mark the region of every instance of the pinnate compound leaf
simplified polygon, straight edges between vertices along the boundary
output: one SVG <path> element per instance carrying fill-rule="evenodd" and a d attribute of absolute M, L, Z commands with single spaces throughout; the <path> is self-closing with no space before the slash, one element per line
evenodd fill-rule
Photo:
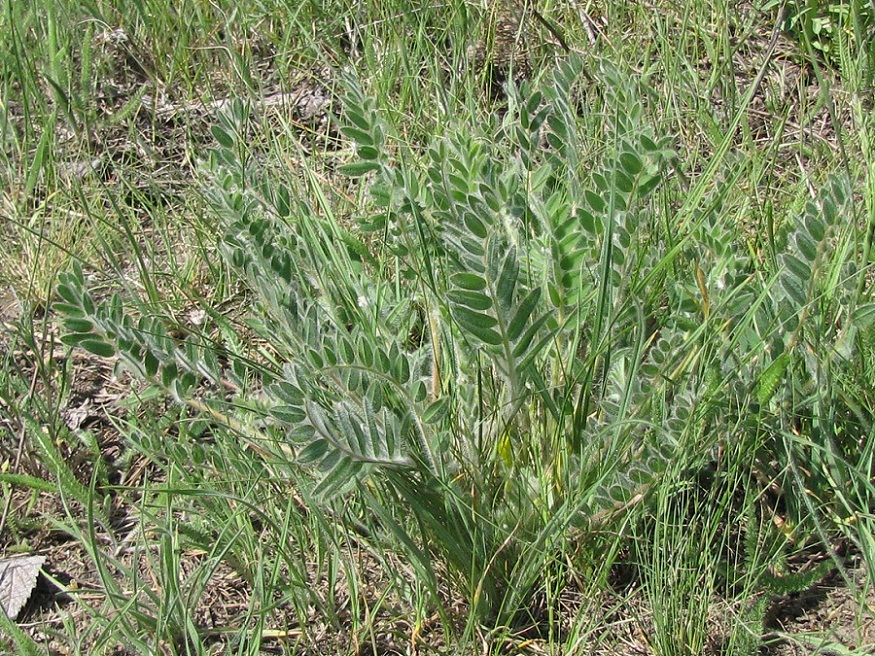
<path fill-rule="evenodd" d="M 336 424 L 338 431 L 346 442 L 346 448 L 352 455 L 353 459 L 372 460 L 377 458 L 381 450 L 378 441 L 375 449 L 373 441 L 369 440 L 362 425 L 362 421 L 353 411 L 351 406 L 345 402 L 341 402 L 335 410 Z"/>
<path fill-rule="evenodd" d="M 314 439 L 298 453 L 297 459 L 300 464 L 311 464 L 321 461 L 327 454 L 330 447 L 326 439 Z"/>
<path fill-rule="evenodd" d="M 796 279 L 789 277 L 785 277 L 780 281 L 783 287 L 789 297 L 799 308 L 804 307 L 807 303 L 806 291 L 799 283 Z"/>
<path fill-rule="evenodd" d="M 346 112 L 346 116 L 349 120 L 360 128 L 364 131 L 368 132 L 371 128 L 369 121 L 361 114 L 348 108 Z"/>
<path fill-rule="evenodd" d="M 34 590 L 40 570 L 46 560 L 46 556 L 29 556 L 0 560 L 0 604 L 8 617 L 12 620 L 16 618 Z"/>
<path fill-rule="evenodd" d="M 597 212 L 604 212 L 606 205 L 606 203 L 602 196 L 597 193 L 590 190 L 584 190 L 585 198 L 592 209 Z"/>
<path fill-rule="evenodd" d="M 526 369 L 536 359 L 543 349 L 549 345 L 555 338 L 554 331 L 548 331 L 534 346 L 530 346 L 534 337 L 549 318 L 549 315 L 543 315 L 532 324 L 514 348 L 513 353 L 514 357 L 519 357 L 518 368 L 522 370 Z"/>
<path fill-rule="evenodd" d="M 0 473 L 0 483 L 12 486 L 20 486 L 42 492 L 51 493 L 57 491 L 57 484 L 38 477 L 24 474 Z"/>
<path fill-rule="evenodd" d="M 826 225 L 818 216 L 810 216 L 806 221 L 806 227 L 809 233 L 814 240 L 819 242 L 823 240 L 826 234 Z"/>
<path fill-rule="evenodd" d="M 801 231 L 797 234 L 797 238 L 796 242 L 800 252 L 808 261 L 812 262 L 816 259 L 818 244 L 809 235 Z"/>
<path fill-rule="evenodd" d="M 471 233 L 480 239 L 484 239 L 487 237 L 488 233 L 487 227 L 483 220 L 470 212 L 465 212 L 463 217 L 465 225 Z"/>
<path fill-rule="evenodd" d="M 151 350 L 147 350 L 143 358 L 143 362 L 145 370 L 147 376 L 153 377 L 158 373 L 159 365 L 158 359 Z"/>
<path fill-rule="evenodd" d="M 169 388 L 173 385 L 179 374 L 177 365 L 173 362 L 169 363 L 161 369 L 161 382 L 164 387 Z"/>
<path fill-rule="evenodd" d="M 620 169 L 617 169 L 614 173 L 614 182 L 617 189 L 622 192 L 627 194 L 633 190 L 633 180 L 624 172 Z"/>
<path fill-rule="evenodd" d="M 644 198 L 658 186 L 662 180 L 662 176 L 658 174 L 646 176 L 639 182 L 637 193 L 640 198 Z"/>
<path fill-rule="evenodd" d="M 649 137 L 647 135 L 641 134 L 639 137 L 639 142 L 642 147 L 645 151 L 649 153 L 653 153 L 659 150 L 659 146 Z"/>
<path fill-rule="evenodd" d="M 376 148 L 371 146 L 367 146 L 359 145 L 356 151 L 359 157 L 365 160 L 378 160 L 380 155 L 380 151 Z"/>

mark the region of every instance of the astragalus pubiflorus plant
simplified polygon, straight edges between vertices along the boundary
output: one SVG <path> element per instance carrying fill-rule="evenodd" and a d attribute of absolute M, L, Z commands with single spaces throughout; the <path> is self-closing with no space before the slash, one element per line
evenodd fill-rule
<path fill-rule="evenodd" d="M 129 369 L 235 431 L 273 476 L 295 481 L 296 493 L 314 508 L 353 499 L 371 514 L 369 537 L 404 552 L 436 598 L 443 570 L 480 618 L 509 621 L 524 611 L 548 579 L 598 550 L 585 547 L 622 528 L 630 514 L 645 508 L 653 488 L 709 475 L 715 484 L 749 487 L 758 499 L 773 482 L 785 484 L 780 510 L 784 536 L 807 514 L 846 513 L 868 504 L 870 456 L 856 447 L 871 425 L 872 391 L 855 384 L 875 338 L 872 307 L 862 304 L 864 286 L 849 181 L 833 178 L 761 257 L 746 247 L 737 229 L 721 221 L 721 201 L 732 170 L 722 152 L 691 189 L 676 173 L 671 139 L 653 133 L 634 81 L 603 61 L 583 90 L 583 63 L 572 56 L 542 83 L 510 89 L 507 110 L 478 126 L 451 125 L 431 143 L 416 148 L 395 137 L 383 113 L 354 80 L 347 80 L 342 134 L 355 145 L 356 157 L 340 169 L 360 190 L 356 221 L 339 217 L 331 197 L 312 174 L 280 176 L 246 150 L 247 117 L 242 105 L 226 110 L 213 131 L 218 143 L 205 173 L 205 191 L 219 224 L 220 253 L 247 282 L 253 301 L 249 327 L 281 364 L 256 366 L 192 338 L 178 344 L 157 319 L 133 320 L 118 297 L 101 305 L 90 299 L 79 270 L 63 275 L 58 290 L 68 329 L 65 341 L 104 355 L 117 354 Z M 836 476 L 853 478 L 854 499 L 829 487 Z M 253 390 L 228 401 L 226 389 Z M 763 502 L 755 512 L 779 512 Z"/>

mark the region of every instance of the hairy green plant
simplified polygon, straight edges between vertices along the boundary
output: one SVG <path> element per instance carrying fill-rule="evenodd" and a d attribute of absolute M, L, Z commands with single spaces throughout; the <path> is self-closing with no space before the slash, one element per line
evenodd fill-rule
<path fill-rule="evenodd" d="M 354 141 L 359 159 L 341 168 L 353 178 L 374 172 L 369 187 L 369 215 L 359 230 L 381 235 L 380 252 L 371 252 L 366 239 L 339 225 L 324 194 L 313 189 L 318 206 L 256 169 L 244 154 L 245 112 L 237 105 L 212 130 L 220 146 L 214 153 L 208 197 L 222 225 L 221 248 L 257 292 L 258 314 L 253 329 L 268 337 L 286 361 L 280 370 L 259 373 L 263 386 L 260 427 L 241 430 L 273 469 L 307 464 L 318 474 L 309 495 L 326 501 L 357 488 L 397 540 L 410 549 L 426 578 L 434 579 L 428 544 L 447 557 L 472 602 L 485 613 L 512 616 L 530 593 L 568 527 L 632 499 L 652 482 L 676 445 L 627 415 L 646 406 L 649 389 L 639 389 L 639 370 L 647 342 L 644 298 L 634 294 L 645 257 L 632 237 L 652 216 L 646 204 L 671 153 L 646 130 L 633 87 L 606 64 L 603 73 L 614 95 L 605 133 L 611 143 L 603 167 L 589 180 L 577 157 L 580 60 L 571 60 L 561 68 L 542 92 L 528 87 L 517 93 L 505 119 L 476 135 L 454 129 L 418 156 L 389 157 L 390 130 L 377 109 L 350 80 L 343 133 Z M 161 322 L 146 316 L 134 322 L 118 296 L 103 304 L 92 302 L 80 271 L 62 275 L 57 307 L 65 316 L 65 342 L 105 357 L 118 355 L 129 369 L 170 391 L 175 398 L 236 425 L 253 425 L 194 398 L 197 386 L 243 388 L 246 364 L 236 359 L 227 371 L 209 344 L 175 343 Z M 395 518 L 398 498 L 408 506 L 424 535 L 411 535 L 407 521 Z"/>
<path fill-rule="evenodd" d="M 669 152 L 641 127 L 641 107 L 618 73 L 606 65 L 603 73 L 614 95 L 607 136 L 613 141 L 605 167 L 588 181 L 577 159 L 579 81 L 584 63 L 568 61 L 542 91 L 528 87 L 515 94 L 506 118 L 476 134 L 451 129 L 417 157 L 390 157 L 397 146 L 378 108 L 349 80 L 343 134 L 354 142 L 359 159 L 340 168 L 353 178 L 370 175 L 371 210 L 359 227 L 380 237 L 381 252 L 374 254 L 331 220 L 314 241 L 302 227 L 297 260 L 269 215 L 233 208 L 239 197 L 211 197 L 231 228 L 230 257 L 262 288 L 269 272 L 283 289 L 269 292 L 269 300 L 295 298 L 270 308 L 273 329 L 283 343 L 307 343 L 272 390 L 282 404 L 273 415 L 298 424 L 296 433 L 305 444 L 298 461 L 315 461 L 324 473 L 314 492 L 335 494 L 379 468 L 379 481 L 401 497 L 465 583 L 469 598 L 487 614 L 513 615 L 529 594 L 567 528 L 630 498 L 653 480 L 673 446 L 655 451 L 638 423 L 614 422 L 627 413 L 645 343 L 642 299 L 629 298 L 641 255 L 631 243 Z M 238 190 L 247 179 L 228 157 L 229 149 L 217 154 L 226 163 L 223 187 L 236 177 Z M 241 129 L 227 124 L 216 129 L 217 139 L 232 147 Z M 394 269 L 398 278 L 365 277 L 374 265 Z M 617 408 L 606 399 L 610 384 L 625 396 Z M 634 442 L 621 467 L 611 457 Z M 281 202 L 270 208 L 281 222 L 287 213 Z M 346 248 L 325 247 L 324 242 L 339 240 Z M 272 190 L 273 198 L 283 202 L 282 190 Z M 315 298 L 302 299 L 305 284 Z"/>
<path fill-rule="evenodd" d="M 445 559 L 456 582 L 479 616 L 507 622 L 521 616 L 545 575 L 565 566 L 560 555 L 573 531 L 581 539 L 632 512 L 672 469 L 671 481 L 718 462 L 731 440 L 743 441 L 750 486 L 802 469 L 788 437 L 811 425 L 833 445 L 838 470 L 845 466 L 852 426 L 872 423 L 865 409 L 849 413 L 843 386 L 809 385 L 803 378 L 842 361 L 833 346 L 845 337 L 836 324 L 842 302 L 860 300 L 853 241 L 837 219 L 851 201 L 848 181 L 832 180 L 790 228 L 778 260 L 764 265 L 736 245 L 737 232 L 721 220 L 722 186 L 707 197 L 726 150 L 722 150 L 675 217 L 670 190 L 658 191 L 675 156 L 669 139 L 654 134 L 634 80 L 605 61 L 593 72 L 599 93 L 581 87 L 585 62 L 572 56 L 542 83 L 510 87 L 507 111 L 476 127 L 455 124 L 423 148 L 412 147 L 395 135 L 380 106 L 347 78 L 342 134 L 354 148 L 356 157 L 338 168 L 360 191 L 355 223 L 341 220 L 340 206 L 310 168 L 278 177 L 246 147 L 251 120 L 242 102 L 229 106 L 212 130 L 216 141 L 205 175 L 205 193 L 218 222 L 220 252 L 248 283 L 253 300 L 249 329 L 270 344 L 276 365 L 257 366 L 194 335 L 177 342 L 157 317 L 133 318 L 120 297 L 96 303 L 77 268 L 59 278 L 57 310 L 65 316 L 65 343 L 111 358 L 209 419 L 233 428 L 271 477 L 294 477 L 308 502 L 328 508 L 349 497 L 369 512 L 374 530 L 350 529 L 404 551 L 432 594 L 437 592 L 436 555 Z M 581 109 L 600 116 L 597 154 L 588 156 Z"/>

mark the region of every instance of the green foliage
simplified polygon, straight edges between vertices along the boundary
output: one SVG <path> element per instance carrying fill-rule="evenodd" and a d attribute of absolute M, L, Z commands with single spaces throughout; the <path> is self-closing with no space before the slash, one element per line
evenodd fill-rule
<path fill-rule="evenodd" d="M 442 556 L 479 616 L 512 621 L 525 606 L 572 529 L 584 536 L 612 521 L 623 521 L 663 480 L 694 475 L 719 461 L 725 445 L 741 440 L 746 461 L 733 465 L 776 479 L 792 473 L 797 493 L 786 501 L 795 527 L 807 513 L 804 496 L 814 489 L 826 506 L 833 501 L 827 482 L 841 475 L 857 426 L 871 424 L 871 415 L 837 386 L 819 384 L 823 370 L 850 366 L 872 323 L 861 304 L 861 340 L 850 340 L 838 327 L 843 306 L 856 304 L 859 274 L 841 222 L 851 203 L 850 182 L 834 177 L 788 228 L 776 260 L 765 266 L 732 243 L 737 237 L 721 217 L 722 190 L 678 224 L 665 201 L 677 186 L 667 170 L 676 157 L 670 142 L 651 127 L 635 81 L 604 61 L 596 72 L 599 96 L 581 89 L 584 63 L 571 56 L 544 83 L 510 87 L 507 112 L 478 126 L 455 125 L 423 147 L 411 147 L 394 134 L 381 107 L 348 78 L 342 134 L 355 148 L 356 158 L 338 167 L 362 191 L 356 225 L 341 224 L 335 202 L 307 168 L 301 182 L 271 174 L 246 148 L 247 107 L 235 102 L 221 115 L 204 181 L 206 197 L 219 222 L 219 248 L 254 293 L 250 329 L 269 343 L 282 365 L 262 368 L 192 337 L 178 343 L 156 317 L 133 319 L 118 296 L 99 304 L 90 297 L 78 268 L 61 276 L 55 308 L 65 317 L 65 342 L 104 357 L 117 355 L 124 366 L 172 396 L 238 432 L 275 477 L 294 472 L 305 497 L 328 508 L 343 498 L 357 499 L 377 521 L 381 538 L 405 552 L 434 593 L 434 556 Z M 587 161 L 582 106 L 603 113 L 597 158 Z M 815 467 L 799 467 L 802 430 L 829 446 Z M 219 391 L 240 391 L 231 407 Z M 758 481 L 750 474 L 738 480 L 753 490 Z M 245 393 L 250 380 L 258 380 L 258 396 Z"/>
<path fill-rule="evenodd" d="M 875 73 L 875 53 L 872 48 L 875 37 L 872 28 L 875 23 L 875 7 L 864 0 L 852 0 L 848 3 L 829 0 L 798 0 L 787 4 L 784 25 L 784 29 L 813 53 L 818 53 L 823 59 L 836 67 L 844 74 L 850 74 L 854 68 L 868 84 L 872 84 Z M 766 7 L 772 7 L 778 3 L 768 3 Z"/>
<path fill-rule="evenodd" d="M 14 645 L 16 652 L 24 656 L 45 656 L 49 653 L 40 647 L 32 638 L 13 621 L 7 616 L 4 609 L 0 606 L 0 627 L 7 638 L 11 641 L 10 645 Z"/>

